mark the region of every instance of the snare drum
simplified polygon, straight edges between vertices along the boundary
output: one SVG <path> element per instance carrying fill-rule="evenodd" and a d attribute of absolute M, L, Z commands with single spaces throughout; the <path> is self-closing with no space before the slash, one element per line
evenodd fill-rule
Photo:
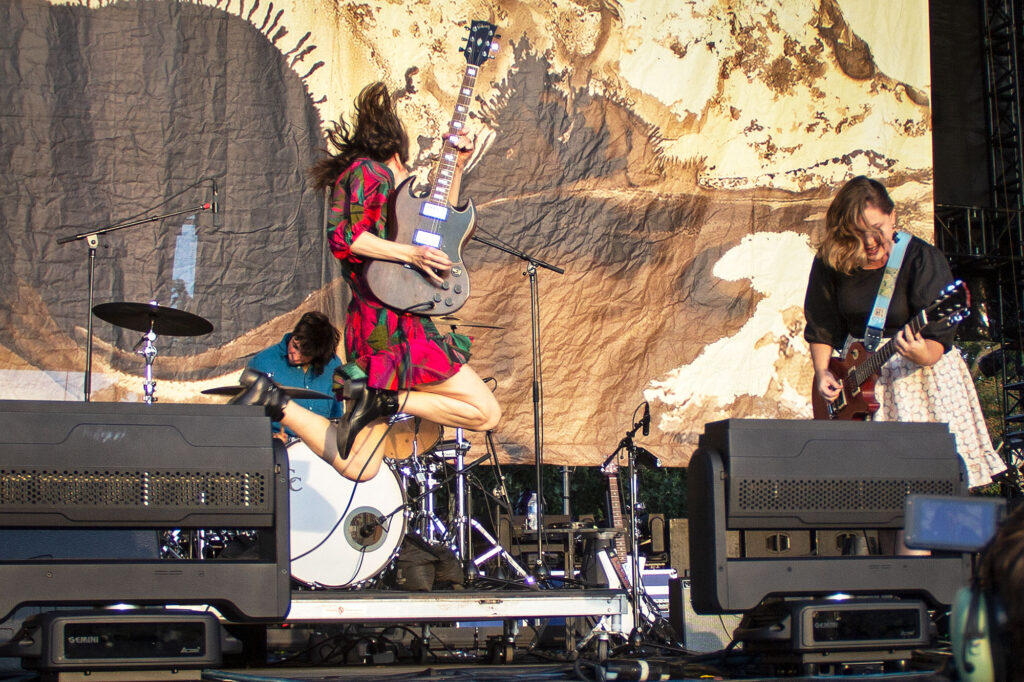
<path fill-rule="evenodd" d="M 368 431 L 365 442 L 382 449 L 385 458 L 397 460 L 406 459 L 413 455 L 422 455 L 434 448 L 441 440 L 442 429 L 440 425 L 405 413 L 399 413 L 386 420 L 377 421 L 365 427 L 364 432 Z"/>
<path fill-rule="evenodd" d="M 300 441 L 294 441 L 287 448 L 289 462 L 291 573 L 296 580 L 313 587 L 346 587 L 368 580 L 383 570 L 397 554 L 406 530 L 405 493 L 390 462 L 373 479 L 357 483 L 345 478 Z"/>

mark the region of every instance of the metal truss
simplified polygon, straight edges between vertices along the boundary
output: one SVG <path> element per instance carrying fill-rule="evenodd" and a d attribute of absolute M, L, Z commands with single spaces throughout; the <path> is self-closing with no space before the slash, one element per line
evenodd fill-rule
<path fill-rule="evenodd" d="M 1001 454 L 1012 472 L 1009 483 L 1021 492 L 1020 468 L 1024 461 L 1024 372 L 1020 291 L 1024 280 L 1024 178 L 1024 140 L 1022 136 L 1022 100 L 1020 70 L 1024 55 L 1021 51 L 1024 0 L 981 0 L 985 56 L 985 86 L 990 178 L 990 205 L 986 207 L 935 205 L 935 244 L 947 254 L 956 271 L 983 277 L 989 285 L 987 301 L 993 343 L 999 343 L 998 356 L 1003 387 L 1002 403 L 1004 436 Z"/>
<path fill-rule="evenodd" d="M 1020 292 L 1024 277 L 1021 255 L 1024 251 L 1024 211 L 989 208 L 935 205 L 935 243 L 947 256 L 956 274 L 963 279 L 982 279 L 986 284 L 983 292 L 986 300 L 973 302 L 974 314 L 988 313 L 987 325 L 992 343 L 997 346 L 992 356 L 998 360 L 998 371 L 1003 386 L 1002 400 L 1003 441 L 1001 453 L 1012 473 L 1007 482 L 1018 493 L 1024 490 L 1019 469 L 1024 463 L 1024 345 L 1021 326 L 1021 309 Z"/>

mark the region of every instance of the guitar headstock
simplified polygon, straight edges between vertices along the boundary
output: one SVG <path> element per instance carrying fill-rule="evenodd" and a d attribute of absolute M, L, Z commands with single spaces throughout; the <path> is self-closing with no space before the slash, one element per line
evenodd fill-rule
<path fill-rule="evenodd" d="M 926 309 L 928 324 L 936 324 L 943 322 L 946 327 L 951 327 L 963 321 L 970 313 L 970 291 L 962 280 L 956 280 L 945 288 L 940 295 Z"/>
<path fill-rule="evenodd" d="M 479 67 L 491 57 L 491 52 L 497 50 L 497 43 L 495 42 L 497 26 L 489 22 L 474 20 L 469 28 L 469 34 L 466 45 L 461 49 L 465 54 L 466 60 L 469 64 Z"/>

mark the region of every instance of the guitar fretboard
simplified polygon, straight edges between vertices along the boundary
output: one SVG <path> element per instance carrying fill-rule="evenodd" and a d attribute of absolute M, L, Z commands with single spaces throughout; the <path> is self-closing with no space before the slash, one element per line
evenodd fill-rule
<path fill-rule="evenodd" d="M 618 477 L 617 472 L 607 475 L 608 480 L 610 501 L 609 502 L 612 527 L 616 529 L 624 529 L 620 492 L 618 482 Z M 627 557 L 627 552 L 625 540 L 622 534 L 615 536 L 615 551 L 617 556 L 621 559 Z"/>
<path fill-rule="evenodd" d="M 458 151 L 450 142 L 450 135 L 463 135 L 478 71 L 478 67 L 469 64 L 465 71 L 452 118 L 450 122 L 448 133 L 445 137 L 437 170 L 429 195 L 429 201 L 441 207 L 448 207 L 451 189 L 457 165 Z"/>
<path fill-rule="evenodd" d="M 890 341 L 862 364 L 854 369 L 847 378 L 852 387 L 859 387 L 870 377 L 878 373 L 882 367 L 895 353 L 895 345 Z M 925 311 L 921 311 L 909 323 L 913 331 L 917 333 L 927 325 L 927 317 Z"/>

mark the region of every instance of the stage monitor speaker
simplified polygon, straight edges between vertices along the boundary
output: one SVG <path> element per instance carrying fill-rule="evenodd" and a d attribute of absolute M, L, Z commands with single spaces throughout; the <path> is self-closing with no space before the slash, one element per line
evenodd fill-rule
<path fill-rule="evenodd" d="M 689 557 L 697 613 L 726 613 L 750 610 L 768 596 L 821 596 L 839 592 L 876 595 L 881 594 L 922 598 L 937 606 L 949 604 L 970 573 L 969 556 L 962 554 L 935 554 L 929 557 L 821 556 L 782 558 L 729 558 L 727 551 L 727 531 L 755 529 L 792 531 L 799 530 L 902 527 L 904 500 L 908 494 L 966 495 L 965 475 L 946 424 L 813 421 L 729 420 L 707 424 L 688 467 Z"/>
<path fill-rule="evenodd" d="M 0 556 L 0 618 L 22 604 L 72 605 L 113 603 L 213 605 L 230 618 L 242 620 L 275 620 L 285 617 L 290 603 L 287 454 L 271 437 L 270 424 L 261 407 L 210 405 L 0 401 L 0 528 L 14 536 L 35 531 L 44 544 L 48 535 L 54 536 L 53 552 L 34 546 L 31 556 Z M 234 560 L 139 558 L 154 533 L 194 529 L 239 529 L 258 536 L 258 557 Z M 77 556 L 66 556 L 73 547 L 56 545 L 60 533 L 108 538 L 116 531 L 142 543 L 143 549 L 125 547 L 125 556 L 98 556 L 90 549 Z"/>

